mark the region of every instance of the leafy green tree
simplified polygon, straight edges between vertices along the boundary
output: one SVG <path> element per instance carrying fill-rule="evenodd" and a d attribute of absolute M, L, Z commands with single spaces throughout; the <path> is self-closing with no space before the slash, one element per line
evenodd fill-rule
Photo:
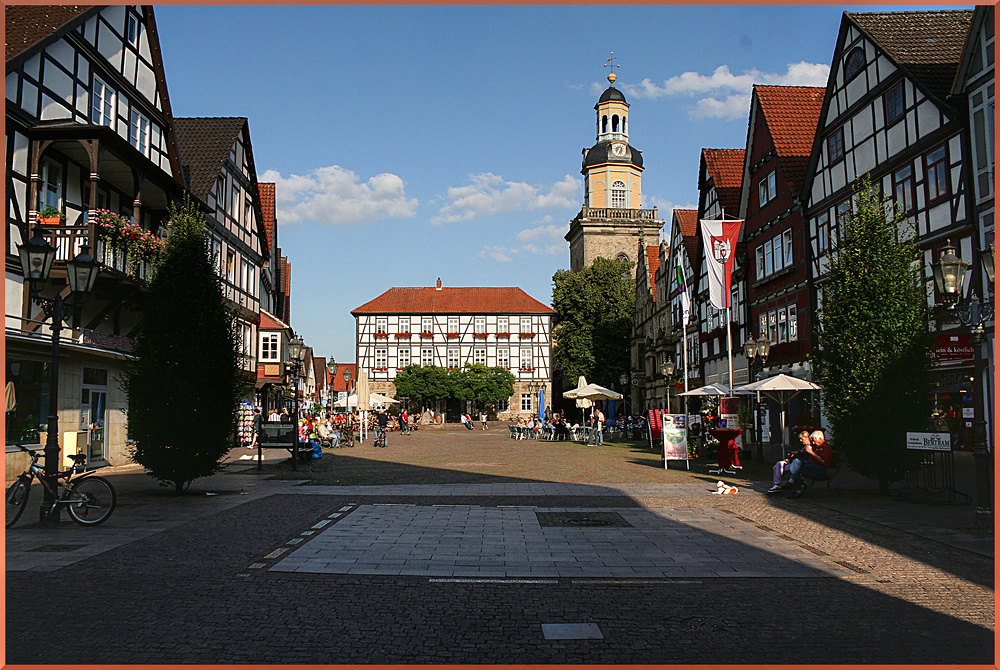
<path fill-rule="evenodd" d="M 930 374 L 927 294 L 919 263 L 921 255 L 912 229 L 899 214 L 887 216 L 887 204 L 865 176 L 856 191 L 855 205 L 842 223 L 841 239 L 831 248 L 827 280 L 822 284 L 823 302 L 820 314 L 819 349 L 815 356 L 818 374 L 822 382 L 826 413 L 834 428 L 834 442 L 852 470 L 879 480 L 880 491 L 886 492 L 890 482 L 901 480 L 915 465 L 916 457 L 905 449 L 905 432 L 924 430 L 930 413 Z"/>
<path fill-rule="evenodd" d="M 515 378 L 508 370 L 496 367 L 490 368 L 480 364 L 467 364 L 463 369 L 449 371 L 453 379 L 453 389 L 454 397 L 465 400 L 470 400 L 478 404 L 495 404 L 500 401 L 509 399 L 513 395 Z"/>
<path fill-rule="evenodd" d="M 417 364 L 412 364 L 397 373 L 394 383 L 398 395 L 418 399 L 425 406 L 431 401 L 451 397 L 453 393 L 452 382 L 446 369 L 436 366 L 429 366 L 423 367 Z"/>
<path fill-rule="evenodd" d="M 635 305 L 635 284 L 632 274 L 633 263 L 613 261 L 598 257 L 592 265 L 576 272 L 561 269 L 553 275 L 554 343 L 553 354 L 556 365 L 562 370 L 564 378 L 575 382 L 581 374 L 589 381 L 607 386 L 615 382 L 621 374 L 629 368 L 629 345 Z"/>
<path fill-rule="evenodd" d="M 124 382 L 129 404 L 129 433 L 135 444 L 129 452 L 133 460 L 144 467 L 150 476 L 181 491 L 193 480 L 221 470 L 221 461 L 231 448 L 239 401 L 246 388 L 239 367 L 239 347 L 234 315 L 223 297 L 220 281 L 213 268 L 204 227 L 205 218 L 195 203 L 187 198 L 180 207 L 171 207 L 170 235 L 148 287 L 147 302 L 133 335 L 135 358 L 127 370 Z"/>

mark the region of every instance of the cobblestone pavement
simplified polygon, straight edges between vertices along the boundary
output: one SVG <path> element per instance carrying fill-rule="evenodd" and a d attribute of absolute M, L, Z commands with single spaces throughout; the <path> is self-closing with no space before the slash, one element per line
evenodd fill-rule
<path fill-rule="evenodd" d="M 7 531 L 7 662 L 16 664 L 305 663 L 795 663 L 994 664 L 993 540 L 967 533 L 970 506 L 934 507 L 878 500 L 864 491 L 795 500 L 765 496 L 761 481 L 741 481 L 740 495 L 716 496 L 703 466 L 653 479 L 648 472 L 630 474 L 627 450 L 619 461 L 622 482 L 549 480 L 471 479 L 458 470 L 453 482 L 364 485 L 317 485 L 308 470 L 295 474 L 273 454 L 262 476 L 237 461 L 179 498 L 163 491 L 132 467 L 104 470 L 119 491 L 120 507 L 104 526 L 86 529 L 64 521 L 56 530 L 31 524 L 36 507 L 29 507 L 22 522 Z M 392 450 L 354 449 L 351 458 L 389 463 Z M 437 470 L 410 453 L 407 467 Z M 534 445 L 533 459 L 546 459 L 545 444 Z M 465 437 L 477 448 L 490 436 Z"/>

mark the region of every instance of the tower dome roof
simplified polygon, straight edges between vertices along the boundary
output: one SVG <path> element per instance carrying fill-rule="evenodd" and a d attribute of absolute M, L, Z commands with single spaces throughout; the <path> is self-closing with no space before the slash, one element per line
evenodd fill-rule
<path fill-rule="evenodd" d="M 610 101 L 619 101 L 628 104 L 624 94 L 612 85 L 603 92 L 598 102 L 598 104 Z"/>
<path fill-rule="evenodd" d="M 616 156 L 612 150 L 612 142 L 608 141 L 601 141 L 588 150 L 583 161 L 583 168 L 604 163 L 625 163 L 634 165 L 641 169 L 643 165 L 643 160 L 640 152 L 628 145 L 624 156 Z"/>

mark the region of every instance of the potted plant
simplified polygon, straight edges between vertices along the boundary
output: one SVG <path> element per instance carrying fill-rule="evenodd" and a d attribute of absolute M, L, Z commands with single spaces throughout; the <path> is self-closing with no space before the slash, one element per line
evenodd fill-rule
<path fill-rule="evenodd" d="M 47 206 L 38 211 L 38 222 L 42 225 L 58 225 L 65 221 L 65 216 L 56 208 L 52 206 Z"/>

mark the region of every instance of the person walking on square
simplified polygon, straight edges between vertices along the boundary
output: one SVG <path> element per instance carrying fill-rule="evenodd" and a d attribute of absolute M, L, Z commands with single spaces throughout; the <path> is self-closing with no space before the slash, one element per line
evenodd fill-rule
<path fill-rule="evenodd" d="M 482 430 L 488 430 L 487 417 L 485 411 L 480 411 L 480 419 Z"/>
<path fill-rule="evenodd" d="M 597 445 L 603 445 L 603 426 L 605 418 L 600 409 L 595 406 L 595 409 L 593 415 L 593 423 L 596 433 Z"/>
<path fill-rule="evenodd" d="M 263 419 L 260 407 L 254 409 L 253 424 L 252 422 L 253 437 L 249 448 L 253 448 L 257 446 L 258 439 L 262 429 Z"/>

